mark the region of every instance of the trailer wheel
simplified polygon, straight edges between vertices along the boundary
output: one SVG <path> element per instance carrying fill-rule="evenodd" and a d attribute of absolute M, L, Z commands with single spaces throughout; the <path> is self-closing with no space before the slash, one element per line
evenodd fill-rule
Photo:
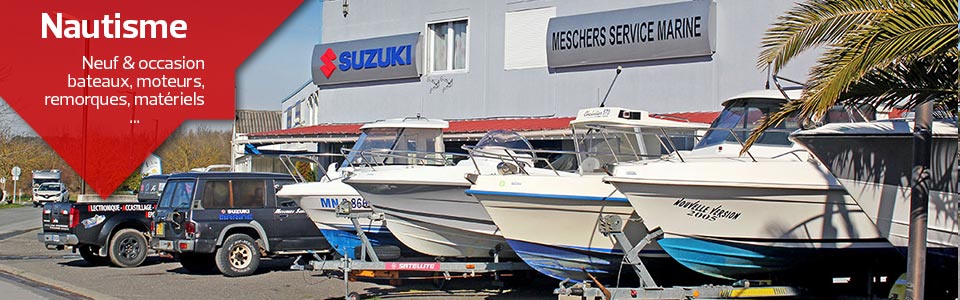
<path fill-rule="evenodd" d="M 352 292 L 348 294 L 346 298 L 348 300 L 360 300 L 361 298 L 359 293 L 355 292 Z"/>
<path fill-rule="evenodd" d="M 118 267 L 126 268 L 139 266 L 145 260 L 147 253 L 147 244 L 146 239 L 142 233 L 134 229 L 126 228 L 120 230 L 115 233 L 109 244 L 109 248 L 108 255 L 112 264 Z"/>
<path fill-rule="evenodd" d="M 258 267 L 260 260 L 260 253 L 258 244 L 249 236 L 245 234 L 235 234 L 230 236 L 224 241 L 223 246 L 217 249 L 215 260 L 217 267 L 225 276 L 232 277 L 245 276 L 253 274 Z"/>
<path fill-rule="evenodd" d="M 83 260 L 92 265 L 97 266 L 101 266 L 109 264 L 109 259 L 98 255 L 99 249 L 94 249 L 95 246 L 85 245 L 77 246 L 79 254 Z"/>

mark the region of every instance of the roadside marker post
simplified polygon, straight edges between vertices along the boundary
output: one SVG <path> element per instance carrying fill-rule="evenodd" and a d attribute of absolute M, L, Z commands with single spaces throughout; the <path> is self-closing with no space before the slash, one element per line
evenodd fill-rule
<path fill-rule="evenodd" d="M 11 173 L 13 182 L 13 187 L 14 191 L 13 191 L 15 199 L 18 201 L 18 204 L 22 204 L 22 201 L 19 200 L 19 196 L 23 196 L 17 194 L 18 190 L 17 187 L 17 183 L 19 180 L 19 175 L 20 177 L 22 171 L 20 167 L 19 166 L 15 166 L 11 169 Z"/>

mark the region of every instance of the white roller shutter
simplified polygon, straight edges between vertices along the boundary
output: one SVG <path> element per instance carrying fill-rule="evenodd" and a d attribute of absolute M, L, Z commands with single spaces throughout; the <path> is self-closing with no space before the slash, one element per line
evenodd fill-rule
<path fill-rule="evenodd" d="M 505 16 L 504 53 L 504 69 L 508 70 L 513 69 L 547 67 L 546 50 L 546 39 L 548 20 L 556 15 L 555 7 L 540 8 L 516 11 L 506 12 Z"/>

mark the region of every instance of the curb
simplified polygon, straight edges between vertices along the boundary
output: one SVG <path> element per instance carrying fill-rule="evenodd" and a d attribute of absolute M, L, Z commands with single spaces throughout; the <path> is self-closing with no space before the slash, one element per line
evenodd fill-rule
<path fill-rule="evenodd" d="M 5 272 L 15 276 L 20 277 L 66 291 L 78 294 L 92 299 L 113 300 L 120 300 L 120 298 L 115 297 L 67 283 L 18 269 L 4 264 L 0 264 L 0 272 Z"/>

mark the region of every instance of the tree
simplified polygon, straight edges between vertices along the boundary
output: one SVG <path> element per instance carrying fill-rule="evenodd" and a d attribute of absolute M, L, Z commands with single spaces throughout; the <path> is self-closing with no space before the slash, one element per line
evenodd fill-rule
<path fill-rule="evenodd" d="M 229 164 L 230 160 L 231 138 L 231 133 L 226 131 L 218 131 L 203 127 L 192 129 L 179 129 L 173 134 L 157 149 L 156 154 L 162 158 L 164 173 L 172 173 L 188 171 L 193 168 L 203 167 L 215 164 Z"/>
<path fill-rule="evenodd" d="M 796 113 L 803 119 L 817 119 L 835 105 L 888 107 L 899 106 L 909 109 L 928 101 L 934 101 L 938 106 L 956 112 L 958 90 L 958 37 L 957 0 L 807 0 L 785 14 L 767 32 L 763 40 L 758 65 L 775 73 L 801 52 L 825 45 L 825 51 L 811 70 L 810 77 L 800 98 L 791 100 L 778 112 L 762 120 L 746 142 L 748 146 L 757 140 L 765 129 L 778 125 L 789 116 Z"/>

